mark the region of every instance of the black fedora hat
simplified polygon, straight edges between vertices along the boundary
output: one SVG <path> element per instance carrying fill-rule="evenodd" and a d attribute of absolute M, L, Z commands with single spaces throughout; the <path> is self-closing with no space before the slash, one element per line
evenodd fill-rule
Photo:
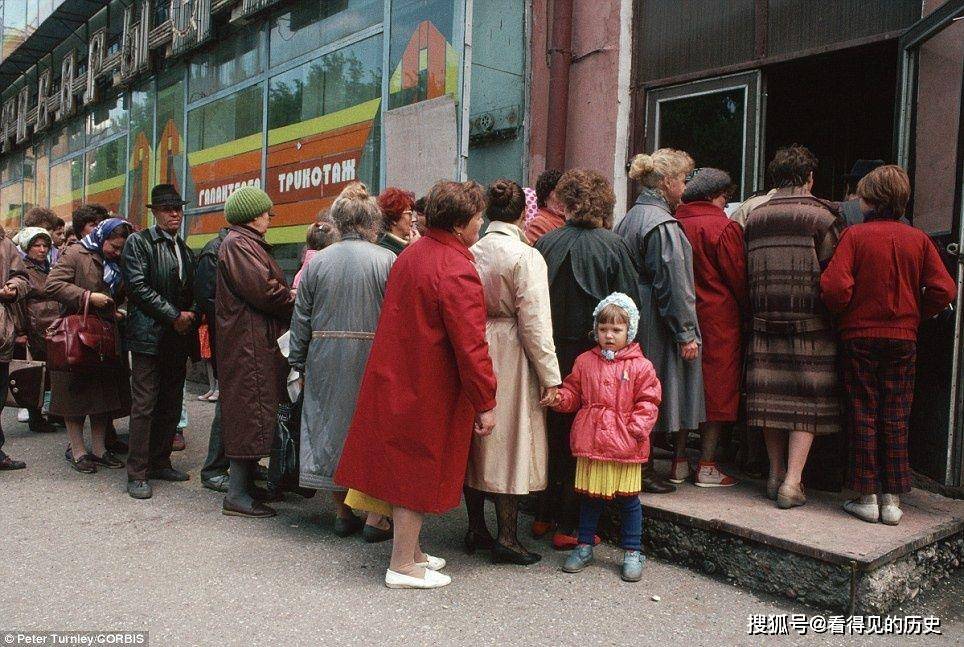
<path fill-rule="evenodd" d="M 885 160 L 877 159 L 872 160 L 868 159 L 857 159 L 850 172 L 844 176 L 844 180 L 849 183 L 855 184 L 865 176 L 875 169 L 886 164 Z"/>
<path fill-rule="evenodd" d="M 181 207 L 188 203 L 182 199 L 182 198 L 174 185 L 170 184 L 158 184 L 152 188 L 151 195 L 151 202 L 145 205 L 150 208 L 166 206 L 176 206 Z"/>

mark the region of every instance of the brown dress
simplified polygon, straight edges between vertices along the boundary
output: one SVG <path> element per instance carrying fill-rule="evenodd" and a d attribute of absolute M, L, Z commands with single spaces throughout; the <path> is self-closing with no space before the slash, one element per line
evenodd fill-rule
<path fill-rule="evenodd" d="M 95 372 L 84 373 L 55 371 L 50 371 L 51 393 L 50 413 L 54 415 L 72 417 L 110 414 L 112 418 L 120 418 L 129 415 L 131 402 L 129 372 L 124 361 L 121 366 L 111 369 L 99 369 Z M 90 251 L 79 243 L 69 247 L 48 275 L 45 290 L 45 296 L 60 303 L 62 316 L 83 312 L 85 291 L 110 294 L 108 286 L 103 278 L 103 261 L 99 254 Z M 113 296 L 116 304 L 120 305 L 125 297 L 122 284 Z M 91 308 L 90 312 L 106 318 L 111 317 L 111 311 Z"/>
<path fill-rule="evenodd" d="M 837 364 L 837 343 L 830 316 L 820 297 L 821 265 L 829 261 L 841 233 L 841 221 L 826 203 L 806 193 L 795 193 L 790 189 L 780 189 L 765 204 L 750 212 L 745 231 L 750 301 L 753 319 L 751 340 L 747 353 L 747 404 L 748 426 L 788 431 L 801 431 L 819 435 L 836 433 L 841 427 L 841 405 Z"/>
<path fill-rule="evenodd" d="M 276 341 L 288 329 L 295 300 L 279 266 L 271 255 L 271 246 L 258 231 L 246 226 L 231 226 L 219 250 L 215 298 L 216 320 L 215 350 L 218 364 L 222 417 L 222 438 L 226 457 L 230 459 L 259 459 L 270 454 L 276 431 L 278 405 L 287 399 L 285 386 L 289 366 Z"/>

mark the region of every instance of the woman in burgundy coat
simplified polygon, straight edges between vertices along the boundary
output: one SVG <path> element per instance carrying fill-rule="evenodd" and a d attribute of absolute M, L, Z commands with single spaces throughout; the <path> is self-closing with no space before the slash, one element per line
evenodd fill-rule
<path fill-rule="evenodd" d="M 748 301 L 744 238 L 742 227 L 727 217 L 723 209 L 732 187 L 730 176 L 725 171 L 711 168 L 702 168 L 694 171 L 687 184 L 675 216 L 680 223 L 693 251 L 693 267 L 697 299 L 696 310 L 703 341 L 702 367 L 707 421 L 700 425 L 702 455 L 695 474 L 695 484 L 700 487 L 724 487 L 736 484 L 736 480 L 720 471 L 715 462 L 715 452 L 723 423 L 736 421 L 738 413 L 742 364 L 741 327 L 744 312 L 748 312 Z M 685 431 L 677 436 L 676 461 L 685 460 Z"/>
<path fill-rule="evenodd" d="M 496 382 L 485 336 L 486 318 L 483 291 L 469 247 L 477 241 L 485 204 L 483 189 L 474 182 L 461 183 L 442 181 L 433 186 L 426 203 L 427 235 L 410 245 L 392 266 L 375 337 L 349 432 L 334 479 L 338 484 L 391 504 L 394 524 L 394 545 L 385 583 L 391 588 L 435 588 L 450 583 L 450 577 L 439 572 L 446 562 L 420 551 L 419 533 L 425 513 L 442 513 L 459 505 L 472 432 L 485 436 L 493 431 Z"/>

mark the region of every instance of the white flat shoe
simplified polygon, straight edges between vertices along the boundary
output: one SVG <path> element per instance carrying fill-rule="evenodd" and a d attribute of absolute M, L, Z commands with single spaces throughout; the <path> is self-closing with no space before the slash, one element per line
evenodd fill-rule
<path fill-rule="evenodd" d="M 880 514 L 880 518 L 883 523 L 887 525 L 898 525 L 903 513 L 899 506 L 899 495 L 883 494 L 881 498 Z"/>
<path fill-rule="evenodd" d="M 439 571 L 446 567 L 447 561 L 443 558 L 433 556 L 425 553 L 426 561 L 422 562 L 416 562 L 414 565 L 434 571 Z"/>
<path fill-rule="evenodd" d="M 872 503 L 862 503 L 855 499 L 847 501 L 843 505 L 843 509 L 852 515 L 860 519 L 870 523 L 877 523 L 880 516 L 880 511 L 876 502 Z"/>
<path fill-rule="evenodd" d="M 431 589 L 443 587 L 451 583 L 451 578 L 447 575 L 438 572 L 433 570 L 426 570 L 424 578 L 419 578 L 402 574 L 388 569 L 385 576 L 385 584 L 388 588 L 395 589 Z"/>

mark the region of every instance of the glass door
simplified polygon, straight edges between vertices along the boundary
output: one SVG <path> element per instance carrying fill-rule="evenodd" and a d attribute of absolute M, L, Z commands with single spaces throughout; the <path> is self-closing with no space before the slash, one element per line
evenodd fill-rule
<path fill-rule="evenodd" d="M 673 86 L 652 89 L 647 91 L 646 125 L 646 151 L 664 147 L 680 149 L 689 153 L 699 166 L 716 167 L 727 171 L 737 186 L 733 200 L 742 200 L 758 189 L 761 121 L 761 77 L 759 69 L 749 72 L 719 77 Z"/>
<path fill-rule="evenodd" d="M 914 469 L 944 484 L 960 486 L 964 469 L 964 431 L 962 399 L 962 350 L 962 307 L 964 299 L 959 292 L 964 273 L 961 253 L 964 248 L 964 230 L 962 226 L 962 166 L 964 162 L 964 141 L 962 137 L 964 80 L 964 0 L 949 0 L 909 29 L 900 39 L 900 90 L 898 98 L 896 133 L 896 159 L 911 175 L 913 193 L 910 214 L 913 224 L 931 235 L 959 286 L 958 303 L 935 319 L 922 323 L 919 339 L 917 385 L 911 420 L 910 451 Z"/>

